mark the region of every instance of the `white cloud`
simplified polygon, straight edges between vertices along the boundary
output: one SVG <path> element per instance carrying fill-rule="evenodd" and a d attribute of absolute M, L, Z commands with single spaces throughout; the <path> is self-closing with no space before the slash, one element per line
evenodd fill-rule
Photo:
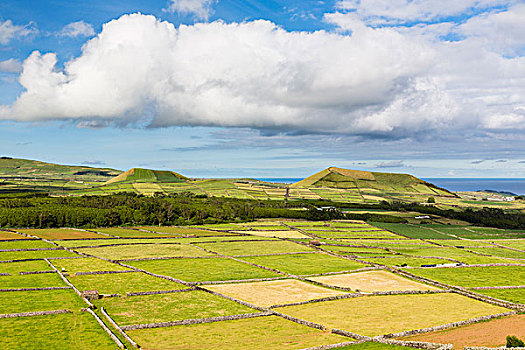
<path fill-rule="evenodd" d="M 66 25 L 58 34 L 59 36 L 70 37 L 74 38 L 75 37 L 89 37 L 94 35 L 95 33 L 94 29 L 92 25 L 81 20 L 82 21 L 73 22 Z"/>
<path fill-rule="evenodd" d="M 90 125 L 107 125 L 108 120 L 127 124 L 150 116 L 152 126 L 199 125 L 275 128 L 311 132 L 328 132 L 353 134 L 390 133 L 402 136 L 417 130 L 427 130 L 447 124 L 455 112 L 453 101 L 433 80 L 426 78 L 427 72 L 435 63 L 433 50 L 423 42 L 411 41 L 393 30 L 364 28 L 352 36 L 323 32 L 288 32 L 266 21 L 227 24 L 222 22 L 204 23 L 176 28 L 171 23 L 158 21 L 154 16 L 134 14 L 107 23 L 100 34 L 86 43 L 81 56 L 66 63 L 64 71 L 57 70 L 55 54 L 34 52 L 25 62 L 20 82 L 26 90 L 10 108 L 4 108 L 4 118 L 32 121 L 36 120 L 81 118 Z"/>
<path fill-rule="evenodd" d="M 457 31 L 465 37 L 481 41 L 489 48 L 494 51 L 509 55 L 517 55 L 525 53 L 525 2 L 511 7 L 505 11 L 485 13 L 475 17 L 470 18 L 467 22 L 458 26 Z"/>
<path fill-rule="evenodd" d="M 0 21 L 0 44 L 6 45 L 12 40 L 16 38 L 21 37 L 27 36 L 36 32 L 36 29 L 33 23 L 30 23 L 26 25 L 14 25 L 11 20 L 7 20 L 3 22 Z"/>
<path fill-rule="evenodd" d="M 27 121 L 58 119 L 75 120 L 78 126 L 95 128 L 116 124 L 146 123 L 153 127 L 181 125 L 243 127 L 292 131 L 401 137 L 439 130 L 445 135 L 500 130 L 519 132 L 521 119 L 520 108 L 525 105 L 525 56 L 504 57 L 502 50 L 494 50 L 480 34 L 487 24 L 473 26 L 469 20 L 464 25 L 472 31 L 459 41 L 441 41 L 433 34 L 461 28 L 455 23 L 434 24 L 430 26 L 371 28 L 355 13 L 326 14 L 326 20 L 341 25 L 341 32 L 289 32 L 267 21 L 257 21 L 227 24 L 221 21 L 176 27 L 172 24 L 141 14 L 127 15 L 104 25 L 102 32 L 85 44 L 81 55 L 66 63 L 64 69 L 57 67 L 55 54 L 34 52 L 24 63 L 19 81 L 26 90 L 13 105 L 0 107 L 0 118 Z M 521 10 L 518 5 L 484 17 L 488 21 L 512 21 Z"/>
<path fill-rule="evenodd" d="M 376 168 L 396 168 L 405 167 L 404 161 L 400 160 L 396 160 L 392 161 L 380 162 L 375 165 Z"/>
<path fill-rule="evenodd" d="M 483 126 L 488 129 L 509 131 L 507 130 L 521 130 L 525 129 L 525 106 L 521 108 L 517 108 L 514 112 L 506 114 L 497 114 L 486 116 L 483 120 Z"/>
<path fill-rule="evenodd" d="M 515 2 L 514 0 L 441 0 L 437 1 L 419 0 L 384 0 L 380 1 L 374 0 L 340 0 L 337 4 L 338 9 L 355 11 L 358 16 L 370 23 L 376 24 L 387 23 L 391 24 L 416 22 L 421 21 L 428 21 L 455 16 L 505 5 Z"/>
<path fill-rule="evenodd" d="M 170 3 L 167 9 L 168 12 L 175 12 L 185 14 L 190 14 L 199 19 L 207 20 L 212 13 L 213 12 L 212 7 L 219 0 L 170 0 Z"/>
<path fill-rule="evenodd" d="M 0 72 L 13 73 L 20 73 L 22 70 L 22 63 L 19 61 L 15 59 L 9 59 L 4 61 L 0 61 Z"/>

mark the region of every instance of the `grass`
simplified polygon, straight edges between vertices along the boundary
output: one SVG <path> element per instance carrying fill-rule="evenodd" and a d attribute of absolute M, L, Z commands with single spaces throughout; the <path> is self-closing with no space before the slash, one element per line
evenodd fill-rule
<path fill-rule="evenodd" d="M 50 273 L 46 274 L 19 275 L 7 276 L 0 276 L 0 284 L 1 288 L 31 288 L 54 287 L 65 287 L 66 285 L 60 277 L 55 273 Z"/>
<path fill-rule="evenodd" d="M 229 233 L 221 232 L 204 230 L 196 228 L 191 228 L 171 226 L 142 226 L 137 228 L 139 228 L 156 232 L 165 234 L 180 235 L 210 236 L 221 235 L 232 235 Z"/>
<path fill-rule="evenodd" d="M 494 242 L 507 247 L 523 250 L 525 250 L 525 239 L 515 240 L 505 239 L 507 240 L 489 240 L 485 242 Z"/>
<path fill-rule="evenodd" d="M 20 251 L 0 252 L 0 261 L 20 260 L 27 259 L 38 259 L 60 257 L 78 257 L 78 255 L 74 253 L 61 249 L 57 250 L 51 250 L 29 251 Z"/>
<path fill-rule="evenodd" d="M 482 246 L 487 246 L 491 245 L 487 242 L 483 242 L 471 240 L 449 239 L 451 240 L 431 240 L 432 242 L 447 246 L 463 246 L 467 247 Z"/>
<path fill-rule="evenodd" d="M 41 240 L 21 240 L 17 241 L 10 241 L 4 242 L 0 241 L 0 248 L 1 250 L 6 249 L 23 249 L 46 248 L 56 248 L 56 246 Z"/>
<path fill-rule="evenodd" d="M 0 337 L 3 349 L 43 349 L 80 350 L 103 349 L 113 350 L 118 347 L 102 329 L 91 315 L 87 313 L 75 313 L 73 314 L 64 314 L 0 319 Z"/>
<path fill-rule="evenodd" d="M 96 233 L 84 231 L 79 231 L 71 229 L 63 229 L 57 228 L 59 229 L 18 229 L 17 231 L 31 235 L 36 236 L 40 238 L 52 240 L 69 239 L 96 238 L 104 238 L 105 236 Z"/>
<path fill-rule="evenodd" d="M 361 343 L 340 347 L 336 348 L 339 350 L 406 350 L 413 349 L 413 348 L 395 345 L 379 343 L 375 342 L 363 342 L 365 343 Z"/>
<path fill-rule="evenodd" d="M 395 251 L 403 254 L 419 256 L 439 257 L 450 258 L 466 264 L 476 264 L 495 263 L 510 262 L 502 258 L 479 255 L 469 252 L 459 248 L 449 247 L 426 247 L 418 248 L 416 246 L 413 248 L 409 248 L 405 247 L 401 248 L 391 248 Z"/>
<path fill-rule="evenodd" d="M 14 233 L 0 230 L 0 241 L 5 240 L 27 240 L 27 237 Z"/>
<path fill-rule="evenodd" d="M 345 330 L 368 336 L 373 336 L 429 327 L 507 311 L 506 309 L 478 301 L 457 294 L 444 293 L 440 294 L 403 295 L 385 296 L 370 296 L 317 303 L 280 308 L 276 311 L 306 320 L 322 324 L 328 327 Z"/>
<path fill-rule="evenodd" d="M 449 239 L 454 238 L 442 233 L 436 232 L 424 226 L 419 226 L 403 224 L 391 223 L 378 223 L 374 222 L 373 225 L 393 232 L 404 236 L 416 239 Z"/>
<path fill-rule="evenodd" d="M 202 291 L 197 291 L 152 295 L 125 297 L 127 298 L 108 298 L 102 299 L 96 302 L 97 306 L 103 306 L 117 323 L 121 325 L 152 323 L 190 319 L 233 315 L 237 314 L 257 312 L 258 311 L 221 297 Z"/>
<path fill-rule="evenodd" d="M 232 256 L 236 255 L 259 254 L 273 254 L 280 253 L 303 252 L 311 252 L 315 251 L 314 249 L 298 244 L 292 242 L 282 241 L 278 241 L 244 242 L 239 242 L 206 243 L 196 244 L 199 246 L 218 253 Z"/>
<path fill-rule="evenodd" d="M 487 267 L 472 267 L 450 268 L 443 268 L 413 269 L 409 271 L 415 274 L 448 284 L 457 286 L 468 287 L 495 286 L 505 286 L 522 285 L 525 280 L 525 266 L 489 266 Z"/>
<path fill-rule="evenodd" d="M 478 290 L 474 290 L 474 292 L 478 293 L 499 299 L 509 301 L 515 303 L 525 304 L 525 289 L 521 288 L 516 288 L 512 289 L 496 289 Z"/>
<path fill-rule="evenodd" d="M 177 238 L 142 238 L 112 238 L 110 239 L 99 239 L 81 240 L 77 240 L 57 241 L 56 243 L 64 247 L 71 248 L 89 246 L 87 247 L 96 246 L 100 246 L 118 244 L 127 244 L 134 243 L 132 244 L 147 243 L 179 243 L 181 239 Z"/>
<path fill-rule="evenodd" d="M 73 311 L 78 310 L 86 306 L 71 288 L 66 290 L 47 290 L 0 292 L 0 314 L 17 313 L 21 312 L 42 311 L 67 309 Z"/>
<path fill-rule="evenodd" d="M 50 271 L 54 270 L 44 261 L 40 260 L 42 261 L 35 260 L 37 261 L 22 261 L 6 263 L 0 263 L 0 272 L 4 273 L 17 274 L 20 272 L 35 271 Z"/>
<path fill-rule="evenodd" d="M 292 279 L 286 279 L 284 280 L 244 283 L 223 284 L 207 286 L 207 288 L 225 295 L 251 303 L 259 306 L 266 307 L 279 304 L 284 304 L 298 302 L 315 299 L 344 294 L 344 292 L 340 292 L 317 286 L 304 282 Z"/>
<path fill-rule="evenodd" d="M 106 271 L 117 271 L 130 270 L 117 264 L 108 262 L 100 259 L 94 258 L 81 258 L 79 259 L 61 259 L 53 260 L 52 263 L 57 269 L 62 270 L 63 267 L 67 273 L 72 274 L 79 272 Z"/>
<path fill-rule="evenodd" d="M 181 235 L 173 234 L 172 235 L 166 234 L 162 235 L 157 233 L 140 231 L 138 230 L 127 228 L 113 227 L 115 228 L 102 228 L 92 229 L 95 231 L 105 233 L 117 237 L 122 237 L 126 238 L 131 237 L 136 238 L 140 238 L 144 237 L 145 238 L 150 237 L 154 238 L 169 237 L 178 237 Z M 103 237 L 98 237 L 101 238 Z"/>
<path fill-rule="evenodd" d="M 331 251 L 341 255 L 359 255 L 363 254 L 388 255 L 394 253 L 378 248 L 355 247 L 339 246 L 331 246 L 323 245 L 322 248 L 324 250 Z"/>
<path fill-rule="evenodd" d="M 87 254 L 114 260 L 131 259 L 157 257 L 192 257 L 213 256 L 213 254 L 208 253 L 196 247 L 186 244 L 171 244 L 139 244 L 116 246 L 93 248 L 78 249 L 78 251 Z"/>
<path fill-rule="evenodd" d="M 212 258 L 210 259 L 175 259 L 147 261 L 137 261 L 129 262 L 130 265 L 140 268 L 153 273 L 174 277 L 188 282 L 207 281 L 218 281 L 248 279 L 272 277 L 278 277 L 278 274 L 226 258 Z"/>
<path fill-rule="evenodd" d="M 433 290 L 438 289 L 400 276 L 387 271 L 381 271 L 375 270 L 373 271 L 369 271 L 345 274 L 314 277 L 310 278 L 311 280 L 334 286 L 350 288 L 356 290 L 370 292 L 382 291 L 417 290 Z"/>
<path fill-rule="evenodd" d="M 242 258 L 243 260 L 275 269 L 295 275 L 308 275 L 328 272 L 347 271 L 365 267 L 366 265 L 349 260 L 335 257 L 320 253 L 315 254 L 304 254 L 292 255 L 274 256 L 246 257 Z"/>
<path fill-rule="evenodd" d="M 238 231 L 243 233 L 247 233 L 254 236 L 265 237 L 291 238 L 301 239 L 302 238 L 309 238 L 309 236 L 307 236 L 297 231 L 293 230 L 289 230 L 285 231 Z"/>
<path fill-rule="evenodd" d="M 86 290 L 98 290 L 100 294 L 118 294 L 123 295 L 127 293 L 138 292 L 172 290 L 182 289 L 186 288 L 184 285 L 164 279 L 159 278 L 140 272 L 134 272 L 132 273 L 106 274 L 92 275 L 77 275 L 68 277 L 71 283 L 81 291 Z"/>
<path fill-rule="evenodd" d="M 445 260 L 441 259 L 427 258 L 422 258 L 402 256 L 391 256 L 393 257 L 382 258 L 366 257 L 361 259 L 366 261 L 388 266 L 395 266 L 399 267 L 404 266 L 416 267 L 420 267 L 421 265 L 434 264 L 439 264 L 450 263 L 450 261 Z"/>
<path fill-rule="evenodd" d="M 471 250 L 484 254 L 489 254 L 494 256 L 510 258 L 523 259 L 525 259 L 525 252 L 521 252 L 503 248 L 496 247 L 492 247 L 490 248 L 471 248 Z"/>
<path fill-rule="evenodd" d="M 130 336 L 145 348 L 197 350 L 223 349 L 238 350 L 251 349 L 255 350 L 276 349 L 301 349 L 316 346 L 350 341 L 351 339 L 315 329 L 286 320 L 276 316 L 267 316 L 255 318 L 185 326 L 169 327 L 128 331 Z"/>

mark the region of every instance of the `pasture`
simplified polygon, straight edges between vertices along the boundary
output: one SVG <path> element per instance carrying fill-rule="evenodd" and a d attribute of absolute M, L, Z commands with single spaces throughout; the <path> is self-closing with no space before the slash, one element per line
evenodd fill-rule
<path fill-rule="evenodd" d="M 492 239 L 498 231 L 470 228 L 473 232 L 450 225 L 439 230 L 436 225 L 374 224 L 357 221 L 309 221 L 272 219 L 264 221 L 192 226 L 91 228 L 87 231 L 67 229 L 24 230 L 32 239 L 20 233 L 1 231 L 10 237 L 0 242 L 0 315 L 9 315 L 0 319 L 0 334 L 4 348 L 114 349 L 119 347 L 86 309 L 87 303 L 62 279 L 61 275 L 82 293 L 89 291 L 95 295 L 91 308 L 112 333 L 130 349 L 134 346 L 124 338 L 102 313 L 102 309 L 144 349 L 301 349 L 332 344 L 336 349 L 365 350 L 402 350 L 406 347 L 370 342 L 348 345 L 352 337 L 333 333 L 334 328 L 364 336 L 373 336 L 435 326 L 506 312 L 512 310 L 491 304 L 489 297 L 504 300 L 518 308 L 524 303 L 525 267 L 521 265 L 523 242 L 504 230 L 502 239 Z M 522 326 L 520 317 L 512 317 L 501 326 L 494 320 L 440 332 L 425 333 L 416 339 L 461 344 L 460 339 L 484 332 L 486 325 L 496 325 L 495 330 Z M 480 300 L 445 291 L 413 279 L 402 277 L 400 271 L 476 292 Z M 501 334 L 495 331 L 492 338 L 477 337 L 481 345 L 501 344 Z M 472 235 L 490 237 L 485 240 L 453 237 L 462 230 Z M 212 193 L 233 190 L 211 183 L 204 190 Z M 249 188 L 253 196 L 262 196 L 264 192 L 255 185 Z M 469 266 L 478 263 L 515 264 L 510 266 Z M 29 312 L 60 312 L 55 314 L 34 315 L 16 314 Z M 457 260 L 463 264 L 455 267 L 439 267 Z M 511 286 L 505 289 L 469 288 Z M 345 196 L 342 190 L 330 194 Z M 434 264 L 438 267 L 420 267 Z"/>

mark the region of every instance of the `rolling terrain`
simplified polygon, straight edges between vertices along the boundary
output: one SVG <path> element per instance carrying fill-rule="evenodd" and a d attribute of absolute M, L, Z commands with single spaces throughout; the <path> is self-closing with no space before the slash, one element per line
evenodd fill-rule
<path fill-rule="evenodd" d="M 273 183 L 247 178 L 219 179 L 201 179 L 189 178 L 173 171 L 134 168 L 124 172 L 115 169 L 60 165 L 29 160 L 4 157 L 0 161 L 0 193 L 48 193 L 54 196 L 107 195 L 122 192 L 129 192 L 145 195 L 161 194 L 165 195 L 174 194 L 215 197 L 264 200 L 322 200 L 341 203 L 364 204 L 376 204 L 382 201 L 392 201 L 427 203 L 431 197 L 439 208 L 445 209 L 489 207 L 516 210 L 525 209 L 525 202 L 521 200 L 507 202 L 502 200 L 494 201 L 486 200 L 484 193 L 453 193 L 409 174 L 386 173 L 362 171 L 330 167 L 293 184 Z"/>

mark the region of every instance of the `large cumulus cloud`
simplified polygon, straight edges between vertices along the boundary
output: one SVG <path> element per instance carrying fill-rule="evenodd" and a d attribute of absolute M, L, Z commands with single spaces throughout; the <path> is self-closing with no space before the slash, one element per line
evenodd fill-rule
<path fill-rule="evenodd" d="M 178 27 L 147 15 L 131 14 L 105 24 L 101 33 L 84 45 L 80 56 L 69 61 L 60 70 L 55 54 L 35 52 L 25 61 L 19 80 L 25 91 L 12 106 L 4 106 L 0 115 L 4 118 L 26 121 L 57 119 L 78 119 L 91 124 L 114 122 L 123 124 L 145 121 L 155 127 L 178 125 L 234 126 L 257 128 L 277 128 L 302 132 L 329 132 L 355 134 L 388 133 L 402 136 L 420 130 L 427 130 L 449 124 L 458 112 L 458 105 L 439 82 L 428 75 L 438 61 L 434 47 L 427 42 L 405 35 L 389 28 L 373 29 L 362 25 L 351 33 L 324 32 L 289 32 L 268 21 L 257 21 L 228 24 L 220 21 Z"/>

